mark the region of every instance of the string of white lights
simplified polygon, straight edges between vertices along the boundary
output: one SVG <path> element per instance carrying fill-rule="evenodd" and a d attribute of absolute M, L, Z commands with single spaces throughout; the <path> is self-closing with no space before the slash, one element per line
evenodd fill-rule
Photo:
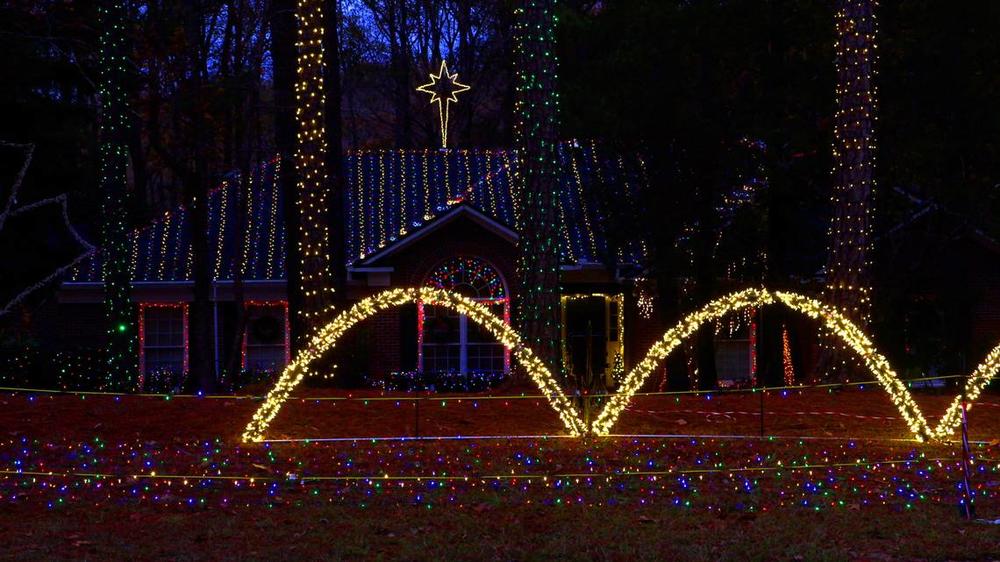
<path fill-rule="evenodd" d="M 262 442 L 267 428 L 295 387 L 304 380 L 311 362 L 334 346 L 345 332 L 359 322 L 387 309 L 418 301 L 444 307 L 464 315 L 487 330 L 502 344 L 512 351 L 515 358 L 527 372 L 562 420 L 570 435 L 593 434 L 607 436 L 632 399 L 661 361 L 704 325 L 737 311 L 773 304 L 782 304 L 821 323 L 821 327 L 836 335 L 849 349 L 853 350 L 887 393 L 918 441 L 946 439 L 960 424 L 962 402 L 972 403 L 1000 370 L 1000 344 L 993 349 L 967 380 L 961 394 L 956 396 L 937 426 L 931 427 L 906 385 L 882 354 L 876 350 L 870 337 L 840 311 L 815 299 L 794 293 L 761 289 L 747 289 L 721 297 L 690 314 L 666 332 L 623 380 L 618 393 L 611 396 L 589 428 L 579 412 L 541 360 L 522 342 L 522 338 L 502 319 L 480 304 L 454 293 L 431 288 L 402 288 L 389 290 L 361 301 L 322 328 L 299 355 L 285 370 L 245 429 L 243 439 L 249 442 Z"/>

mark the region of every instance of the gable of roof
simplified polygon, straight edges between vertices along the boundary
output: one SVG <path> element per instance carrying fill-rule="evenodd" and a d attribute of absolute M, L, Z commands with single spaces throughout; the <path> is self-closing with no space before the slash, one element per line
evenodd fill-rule
<path fill-rule="evenodd" d="M 519 237 L 517 233 L 506 225 L 502 224 L 466 203 L 460 203 L 424 225 L 358 262 L 363 266 L 370 266 L 382 259 L 404 250 L 447 225 L 464 218 L 469 220 L 488 231 L 512 243 L 516 243 Z"/>
<path fill-rule="evenodd" d="M 517 153 L 510 150 L 375 150 L 350 154 L 346 163 L 346 252 L 348 265 L 361 261 L 420 228 L 458 204 L 468 203 L 497 222 L 518 229 L 521 214 L 517 204 L 521 181 Z M 557 151 L 561 172 L 558 177 L 561 262 L 565 264 L 592 263 L 642 264 L 647 260 L 638 227 L 640 192 L 648 183 L 642 154 L 613 152 L 594 142 L 562 142 Z"/>

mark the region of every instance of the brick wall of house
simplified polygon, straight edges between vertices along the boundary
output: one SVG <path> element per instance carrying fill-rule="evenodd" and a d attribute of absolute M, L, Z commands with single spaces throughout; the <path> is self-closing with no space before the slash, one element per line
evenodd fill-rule
<path fill-rule="evenodd" d="M 102 304 L 80 303 L 59 303 L 58 308 L 58 318 L 56 330 L 44 330 L 49 337 L 55 336 L 54 349 L 62 350 L 83 349 L 102 349 L 107 339 L 105 321 L 105 312 Z"/>
<path fill-rule="evenodd" d="M 370 369 L 372 377 L 383 377 L 387 374 L 401 369 L 400 342 L 400 315 L 398 310 L 392 310 L 377 315 L 372 322 L 370 357 Z"/>
<path fill-rule="evenodd" d="M 634 295 L 626 290 L 625 299 L 625 349 L 626 369 L 630 370 L 643 359 L 650 349 L 662 336 L 665 329 L 659 313 L 659 308 L 655 305 L 649 319 L 641 317 Z M 643 387 L 647 390 L 656 390 L 662 378 L 664 363 L 660 363 L 648 382 Z"/>

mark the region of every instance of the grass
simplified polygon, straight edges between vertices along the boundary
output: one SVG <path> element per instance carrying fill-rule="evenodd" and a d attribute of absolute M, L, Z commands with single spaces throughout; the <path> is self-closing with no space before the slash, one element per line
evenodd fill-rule
<path fill-rule="evenodd" d="M 222 483 L 215 488 L 171 490 L 169 483 L 123 480 L 117 491 L 75 479 L 0 477 L 0 559 L 23 560 L 315 560 L 859 560 L 1000 560 L 1000 526 L 964 521 L 957 515 L 954 462 L 938 465 L 931 477 L 916 475 L 926 461 L 908 469 L 841 469 L 754 475 L 754 492 L 741 497 L 739 477 L 721 473 L 698 478 L 692 507 L 675 507 L 665 497 L 643 505 L 648 480 L 625 477 L 625 488 L 577 486 L 573 494 L 541 485 L 441 489 L 424 501 L 413 501 L 421 485 L 394 492 L 386 485 L 371 502 L 364 496 L 369 486 L 327 482 L 304 486 L 284 482 L 278 497 L 268 499 L 264 485 L 242 493 Z M 477 442 L 282 444 L 266 449 L 238 444 L 238 433 L 256 405 L 255 401 L 10 395 L 0 397 L 0 468 L 89 469 L 126 473 L 137 470 L 120 448 L 141 447 L 163 472 L 204 474 L 218 464 L 227 475 L 352 474 L 379 469 L 378 460 L 404 454 L 409 462 L 395 467 L 412 475 L 435 471 L 492 474 L 515 470 L 551 475 L 597 468 L 598 473 L 643 468 L 651 458 L 660 467 L 740 466 L 756 454 L 767 458 L 762 464 L 826 463 L 856 456 L 878 461 L 922 452 L 929 458 L 955 458 L 956 446 L 882 441 L 908 437 L 904 426 L 883 392 L 870 390 L 771 395 L 765 403 L 767 432 L 778 440 L 645 440 L 620 439 Z M 290 402 L 275 422 L 275 437 L 408 435 L 418 414 L 422 435 L 558 433 L 558 421 L 548 408 L 529 400 L 496 401 L 435 397 L 418 413 L 406 402 Z M 623 418 L 620 432 L 754 435 L 759 429 L 759 396 L 715 396 L 711 397 L 641 397 Z M 976 485 L 987 492 L 979 504 L 980 517 L 1000 518 L 1000 408 L 989 394 L 970 414 L 972 437 L 993 442 L 976 449 L 985 470 L 973 474 Z M 180 501 L 135 500 L 121 493 L 135 482 L 161 496 L 201 493 L 209 501 L 193 508 Z M 794 502 L 803 484 L 819 482 L 832 473 L 839 487 L 831 497 L 820 494 L 808 509 Z M 918 398 L 930 417 L 944 408 L 949 396 L 922 393 Z M 60 485 L 68 485 L 73 500 L 54 508 L 45 506 Z M 897 486 L 917 488 L 928 499 L 912 502 L 892 493 Z M 861 480 L 870 490 L 851 494 L 850 487 Z M 552 500 L 584 496 L 583 505 Z M 520 455 L 527 446 L 534 462 L 529 467 Z M 842 436 L 863 439 L 847 450 Z M 217 501 L 229 494 L 232 505 Z M 305 389 L 310 394 L 337 391 Z M 822 438 L 798 441 L 793 436 Z"/>
<path fill-rule="evenodd" d="M 14 560 L 66 559 L 81 560 L 244 560 L 311 559 L 378 560 L 791 560 L 995 560 L 1000 558 L 1000 526 L 961 522 L 954 509 L 936 505 L 904 513 L 882 508 L 821 512 L 789 510 L 768 513 L 715 515 L 702 511 L 678 511 L 672 508 L 512 506 L 502 505 L 428 511 L 417 507 L 398 507 L 369 511 L 339 506 L 298 509 L 248 509 L 179 512 L 148 507 L 105 507 L 99 511 L 82 506 L 41 516 L 28 510 L 12 509 L 0 513 L 0 535 L 5 536 L 3 558 Z"/>

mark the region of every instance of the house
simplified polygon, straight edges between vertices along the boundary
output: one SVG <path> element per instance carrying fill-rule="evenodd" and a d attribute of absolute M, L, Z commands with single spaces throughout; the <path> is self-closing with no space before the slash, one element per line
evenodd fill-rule
<path fill-rule="evenodd" d="M 954 211 L 946 205 L 899 186 L 889 192 L 905 205 L 901 220 L 876 241 L 879 285 L 893 288 L 891 301 L 885 303 L 883 325 L 896 329 L 883 331 L 881 344 L 901 371 L 914 376 L 967 374 L 1000 342 L 1000 244 L 989 232 L 996 232 L 996 225 L 986 229 L 973 222 L 967 214 Z"/>
<path fill-rule="evenodd" d="M 516 155 L 505 150 L 378 150 L 353 153 L 346 156 L 345 231 L 332 243 L 345 245 L 347 260 L 346 305 L 391 287 L 428 286 L 455 291 L 487 304 L 508 322 L 517 299 L 516 271 L 519 179 Z M 642 155 L 615 153 L 594 142 L 569 142 L 560 146 L 560 237 L 564 363 L 572 373 L 587 372 L 613 386 L 613 378 L 640 359 L 663 331 L 642 275 L 648 259 L 639 213 L 642 191 L 647 183 Z M 209 204 L 216 371 L 222 374 L 227 350 L 240 346 L 243 371 L 269 373 L 280 370 L 290 359 L 283 204 L 275 179 L 280 170 L 272 161 L 247 183 L 245 224 L 237 224 L 237 190 L 241 182 L 228 181 L 211 193 Z M 400 373 L 436 373 L 464 377 L 501 377 L 511 369 L 510 352 L 465 318 L 434 307 L 416 305 L 378 315 L 348 343 L 356 357 L 350 368 L 379 381 Z M 182 207 L 167 213 L 129 238 L 134 297 L 138 313 L 140 368 L 144 376 L 185 373 L 188 366 L 188 308 L 192 298 L 190 235 L 187 212 Z M 60 287 L 55 347 L 100 348 L 103 339 L 101 258 L 98 252 L 77 267 Z M 241 281 L 249 320 L 243 337 L 235 341 L 234 284 Z M 733 353 L 740 376 L 747 377 L 752 366 L 752 342 L 743 335 Z"/>

